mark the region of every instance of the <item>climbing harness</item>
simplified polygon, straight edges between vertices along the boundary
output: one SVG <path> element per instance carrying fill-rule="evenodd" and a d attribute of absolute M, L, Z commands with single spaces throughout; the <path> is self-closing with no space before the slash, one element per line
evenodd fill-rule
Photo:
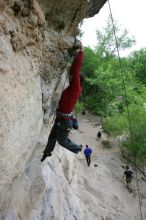
<path fill-rule="evenodd" d="M 115 27 L 113 19 L 112 11 L 111 9 L 110 0 L 107 0 L 109 7 L 110 15 L 112 23 L 113 29 L 116 45 L 118 56 L 119 63 L 120 67 L 120 71 L 121 73 L 123 86 L 125 99 L 126 109 L 127 107 L 128 121 L 131 141 L 132 145 L 133 143 L 133 138 L 132 131 L 131 122 L 129 108 L 127 97 L 127 94 L 125 82 L 124 71 L 122 67 L 121 59 L 119 49 L 118 42 L 116 34 Z M 141 202 L 140 195 L 139 185 L 137 171 L 136 163 L 136 159 L 134 156 L 134 162 L 136 177 L 136 181 L 138 194 L 139 206 L 140 212 L 140 216 L 141 220 L 143 220 L 142 209 L 141 204 L 142 206 Z"/>

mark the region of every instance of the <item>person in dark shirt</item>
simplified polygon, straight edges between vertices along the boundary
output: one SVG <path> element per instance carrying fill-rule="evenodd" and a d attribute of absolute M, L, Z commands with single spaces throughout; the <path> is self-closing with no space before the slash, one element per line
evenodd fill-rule
<path fill-rule="evenodd" d="M 75 128 L 75 121 L 73 120 L 72 113 L 75 105 L 81 93 L 82 89 L 82 83 L 84 79 L 84 75 L 79 73 L 81 72 L 80 71 L 83 59 L 83 47 L 81 41 L 80 43 L 80 47 L 79 51 L 76 55 L 72 64 L 70 72 L 71 76 L 71 80 L 69 85 L 63 92 L 59 101 L 58 108 L 56 112 L 56 117 L 55 122 L 51 130 L 46 147 L 43 153 L 44 153 L 42 158 L 41 161 L 42 162 L 47 158 L 45 157 L 51 156 L 53 151 L 55 147 L 56 141 L 62 146 L 67 149 L 76 154 L 80 151 L 82 150 L 82 146 L 75 143 L 68 138 L 69 133 L 72 128 Z M 76 130 L 77 128 L 79 126 L 76 126 Z"/>
<path fill-rule="evenodd" d="M 82 115 L 86 115 L 86 110 L 84 109 L 83 108 Z"/>
<path fill-rule="evenodd" d="M 86 157 L 87 165 L 90 166 L 91 160 L 91 155 L 92 151 L 91 148 L 87 147 L 89 146 L 87 144 L 86 147 L 84 151 L 85 157 Z"/>
<path fill-rule="evenodd" d="M 100 138 L 101 138 L 101 134 L 100 130 L 97 134 L 97 137 Z"/>
<path fill-rule="evenodd" d="M 124 175 L 123 176 L 125 179 L 127 184 L 127 188 L 131 191 L 132 191 L 131 184 L 131 182 L 133 178 L 133 173 L 129 168 L 129 166 L 126 166 L 126 170 L 124 171 Z"/>

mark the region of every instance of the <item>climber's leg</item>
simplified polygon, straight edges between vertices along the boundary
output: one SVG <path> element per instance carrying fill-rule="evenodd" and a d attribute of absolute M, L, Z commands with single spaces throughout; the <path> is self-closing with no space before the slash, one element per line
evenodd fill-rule
<path fill-rule="evenodd" d="M 61 120 L 57 125 L 56 133 L 57 139 L 60 145 L 74 153 L 77 153 L 82 150 L 82 149 L 81 145 L 78 145 L 69 139 L 68 137 L 70 130 L 72 127 L 72 121 L 70 120 Z"/>
<path fill-rule="evenodd" d="M 46 157 L 50 156 L 53 154 L 51 152 L 54 150 L 57 138 L 56 140 L 56 125 L 57 127 L 56 123 L 56 119 L 55 122 L 51 130 L 48 140 L 46 147 L 44 151 L 43 158 L 42 156 L 41 162 L 43 162 L 44 161 Z"/>

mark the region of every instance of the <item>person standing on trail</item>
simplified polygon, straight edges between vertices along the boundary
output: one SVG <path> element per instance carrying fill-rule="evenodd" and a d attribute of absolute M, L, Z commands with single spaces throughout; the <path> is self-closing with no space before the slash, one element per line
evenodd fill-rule
<path fill-rule="evenodd" d="M 100 131 L 98 131 L 97 136 L 99 138 L 101 138 L 101 134 L 102 135 Z"/>
<path fill-rule="evenodd" d="M 56 141 L 58 141 L 60 145 L 72 152 L 77 154 L 78 152 L 82 150 L 82 149 L 81 145 L 78 145 L 69 139 L 68 136 L 71 129 L 74 128 L 72 113 L 75 105 L 81 93 L 82 89 L 82 84 L 84 79 L 84 75 L 79 73 L 81 72 L 80 71 L 83 59 L 83 47 L 81 41 L 80 43 L 79 50 L 75 56 L 74 60 L 72 64 L 70 72 L 71 76 L 70 84 L 69 85 L 63 92 L 60 99 L 57 111 L 56 112 L 56 118 L 53 126 L 50 133 L 46 147 L 43 153 L 44 153 L 42 158 L 41 161 L 42 162 L 44 161 L 46 157 L 51 156 L 52 156 L 52 151 L 53 151 L 55 147 Z"/>
<path fill-rule="evenodd" d="M 123 178 L 125 178 L 126 184 L 127 184 L 127 188 L 131 191 L 132 191 L 131 184 L 131 182 L 133 178 L 133 172 L 128 168 L 130 167 L 126 165 L 126 170 L 124 171 Z"/>
<path fill-rule="evenodd" d="M 87 147 L 89 146 L 87 144 L 86 147 L 84 151 L 85 157 L 86 157 L 87 165 L 90 166 L 91 160 L 91 155 L 92 151 L 91 148 Z"/>

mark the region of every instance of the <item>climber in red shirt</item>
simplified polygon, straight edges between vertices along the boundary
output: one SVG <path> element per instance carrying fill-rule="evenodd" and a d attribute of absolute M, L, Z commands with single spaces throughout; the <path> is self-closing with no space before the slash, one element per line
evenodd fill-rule
<path fill-rule="evenodd" d="M 42 163 L 45 159 L 45 158 L 52 155 L 52 153 L 51 153 L 54 149 L 56 142 L 57 141 L 58 141 L 60 145 L 76 154 L 80 151 L 82 150 L 82 149 L 81 145 L 78 145 L 69 139 L 68 137 L 70 130 L 74 127 L 73 124 L 72 112 L 77 101 L 79 96 L 80 96 L 82 89 L 82 82 L 84 78 L 84 77 L 80 72 L 81 67 L 83 58 L 83 47 L 81 43 L 80 44 L 80 49 L 77 55 L 76 55 L 72 64 L 70 73 L 71 75 L 71 80 L 69 85 L 63 92 L 60 99 L 57 111 L 56 112 L 56 119 L 49 136 L 47 145 L 44 151 L 43 157 L 42 157 L 41 161 Z"/>

